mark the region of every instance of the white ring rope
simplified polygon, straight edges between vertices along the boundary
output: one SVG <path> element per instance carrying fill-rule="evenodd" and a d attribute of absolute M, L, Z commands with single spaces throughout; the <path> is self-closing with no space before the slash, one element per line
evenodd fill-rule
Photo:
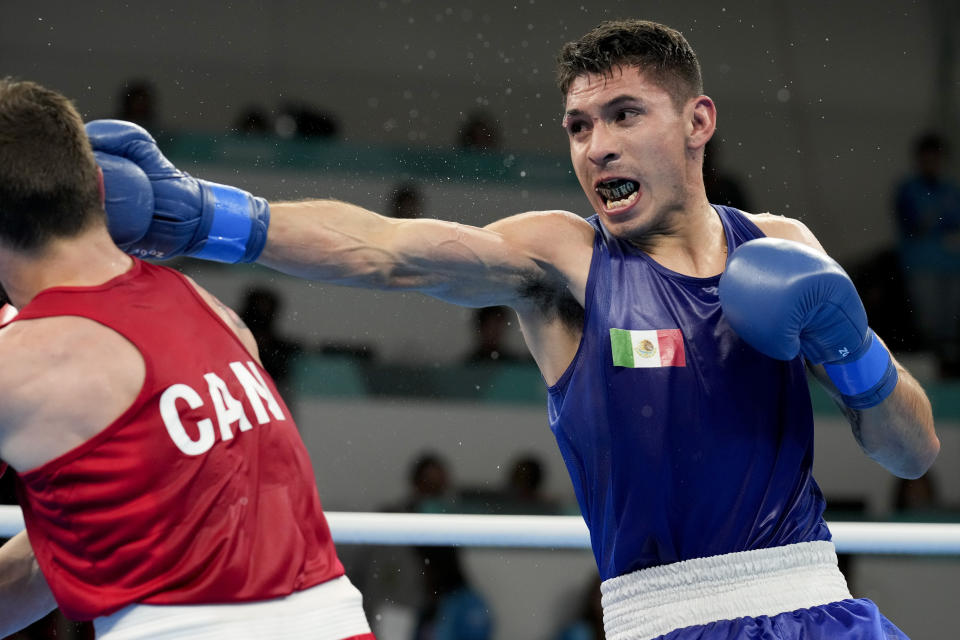
<path fill-rule="evenodd" d="M 578 516 L 541 516 L 327 512 L 326 516 L 335 542 L 339 544 L 426 545 L 445 545 L 495 547 L 557 548 L 590 548 L 589 537 L 584 521 Z M 838 553 L 943 555 L 960 555 L 960 523 L 912 523 L 834 522 L 829 524 Z M 18 506 L 0 506 L 0 537 L 11 537 L 23 529 L 25 523 Z"/>

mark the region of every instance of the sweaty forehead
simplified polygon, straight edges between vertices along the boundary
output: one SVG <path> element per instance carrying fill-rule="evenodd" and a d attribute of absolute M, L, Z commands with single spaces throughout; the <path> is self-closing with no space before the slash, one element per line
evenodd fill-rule
<path fill-rule="evenodd" d="M 602 105 L 611 100 L 628 96 L 639 100 L 656 102 L 659 98 L 669 100 L 669 93 L 648 74 L 635 67 L 616 67 L 610 71 L 603 73 L 587 73 L 577 76 L 571 84 L 565 97 L 564 107 L 566 112 L 583 110 L 590 107 Z"/>

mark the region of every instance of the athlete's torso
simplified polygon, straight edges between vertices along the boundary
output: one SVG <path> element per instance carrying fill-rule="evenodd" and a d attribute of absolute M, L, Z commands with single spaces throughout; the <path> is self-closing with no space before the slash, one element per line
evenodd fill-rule
<path fill-rule="evenodd" d="M 688 559 L 830 537 L 821 517 L 824 501 L 811 475 L 813 447 L 813 421 L 803 361 L 780 362 L 764 356 L 736 337 L 722 314 L 717 293 L 719 277 L 693 278 L 667 270 L 633 245 L 609 235 L 595 217 L 589 220 L 597 231 L 586 294 L 584 328 L 579 350 L 569 368 L 549 391 L 548 406 L 550 422 L 569 471 L 591 538 L 601 575 L 605 579 L 639 569 Z M 764 234 L 741 213 L 728 207 L 716 207 L 723 223 L 730 254 L 741 243 Z"/>
<path fill-rule="evenodd" d="M 34 551 L 61 609 L 75 620 L 102 616 L 134 602 L 153 604 L 227 603 L 276 598 L 342 575 L 316 491 L 312 467 L 289 412 L 267 374 L 186 279 L 170 269 L 136 261 L 132 270 L 98 287 L 47 289 L 26 306 L 15 321 L 65 315 L 89 318 L 121 334 L 141 352 L 147 371 L 141 393 L 125 413 L 88 441 L 36 469 L 21 474 L 21 502 Z"/>

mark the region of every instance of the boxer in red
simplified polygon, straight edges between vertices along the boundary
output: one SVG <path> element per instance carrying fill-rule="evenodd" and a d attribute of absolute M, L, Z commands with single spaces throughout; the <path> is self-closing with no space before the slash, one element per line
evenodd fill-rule
<path fill-rule="evenodd" d="M 309 638 L 319 640 L 372 639 L 358 592 L 343 574 L 318 497 L 310 460 L 287 408 L 259 361 L 255 340 L 233 312 L 180 273 L 131 258 L 116 248 L 108 233 L 103 204 L 103 182 L 80 117 L 67 98 L 33 83 L 0 79 L 0 281 L 19 313 L 0 329 L 0 357 L 7 365 L 0 373 L 0 456 L 18 475 L 20 501 L 28 528 L 0 550 L 0 637 L 20 629 L 58 605 L 73 620 L 93 620 L 98 638 Z"/>

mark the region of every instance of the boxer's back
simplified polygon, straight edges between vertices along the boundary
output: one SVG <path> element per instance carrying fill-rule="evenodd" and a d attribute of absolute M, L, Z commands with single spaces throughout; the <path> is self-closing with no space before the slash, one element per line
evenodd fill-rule
<path fill-rule="evenodd" d="M 235 333 L 183 277 L 170 270 L 138 262 L 131 271 L 99 287 L 47 290 L 36 297 L 4 333 L 33 324 L 71 323 L 83 341 L 108 334 L 115 339 L 116 353 L 96 364 L 86 343 L 76 345 L 83 358 L 64 356 L 64 377 L 87 376 L 100 385 L 113 384 L 119 397 L 140 386 L 118 418 L 94 434 L 87 434 L 89 415 L 78 421 L 84 425 L 69 434 L 71 440 L 89 438 L 35 469 L 9 461 L 22 472 L 22 501 L 32 545 L 59 603 L 68 615 L 80 619 L 103 615 L 135 601 L 157 604 L 248 601 L 285 595 L 342 574 L 316 494 L 312 469 L 291 417 L 270 380 Z M 50 387 L 48 400 L 68 408 L 85 386 L 79 383 L 62 396 Z M 130 350 L 140 359 L 140 368 L 130 366 Z"/>

